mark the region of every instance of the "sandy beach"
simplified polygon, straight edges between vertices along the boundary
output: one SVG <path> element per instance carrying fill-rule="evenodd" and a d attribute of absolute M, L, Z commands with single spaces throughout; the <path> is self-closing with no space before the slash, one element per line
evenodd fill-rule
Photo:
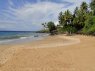
<path fill-rule="evenodd" d="M 95 37 L 91 36 L 76 35 L 70 36 L 61 35 L 57 35 L 55 36 L 51 36 L 44 38 L 46 39 L 31 42 L 27 43 L 10 45 L 0 45 L 0 71 L 95 71 Z"/>

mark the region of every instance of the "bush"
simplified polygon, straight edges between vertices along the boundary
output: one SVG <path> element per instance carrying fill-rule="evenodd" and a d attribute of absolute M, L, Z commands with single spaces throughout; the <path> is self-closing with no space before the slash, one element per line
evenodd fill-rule
<path fill-rule="evenodd" d="M 51 22 L 51 21 L 47 23 L 47 26 L 51 35 L 57 34 L 57 29 L 54 23 L 55 22 Z"/>
<path fill-rule="evenodd" d="M 66 25 L 68 26 L 64 27 L 64 29 L 67 33 L 68 31 L 68 34 L 71 34 L 76 32 L 78 30 L 76 28 L 71 25 Z"/>
<path fill-rule="evenodd" d="M 59 34 L 61 34 L 65 33 L 65 29 L 64 31 L 63 27 L 57 27 L 57 30 Z"/>
<path fill-rule="evenodd" d="M 91 35 L 95 34 L 95 16 L 91 17 L 85 22 L 85 25 L 83 29 L 83 33 L 86 34 L 93 34 Z"/>

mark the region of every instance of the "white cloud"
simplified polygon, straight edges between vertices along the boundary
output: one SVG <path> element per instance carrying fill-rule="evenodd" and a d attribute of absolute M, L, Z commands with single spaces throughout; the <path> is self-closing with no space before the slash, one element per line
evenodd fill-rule
<path fill-rule="evenodd" d="M 66 8 L 65 9 L 65 4 L 62 4 L 50 2 L 41 2 L 41 0 L 38 0 L 38 3 L 34 4 L 26 3 L 23 7 L 16 9 L 15 9 L 11 7 L 10 6 L 10 11 L 14 12 L 13 15 L 15 15 L 18 19 L 22 20 L 26 20 L 30 21 L 28 20 L 37 21 L 44 19 L 47 19 L 45 20 L 49 19 L 49 15 L 50 17 L 52 13 L 52 20 L 55 16 L 53 15 L 56 15 L 57 13 L 57 16 L 60 11 L 64 11 L 68 9 L 71 9 L 69 10 L 73 11 L 75 7 L 80 5 L 82 1 L 87 1 L 85 0 L 69 0 L 71 1 L 65 0 L 69 2 L 74 2 L 74 5 L 70 6 Z"/>
<path fill-rule="evenodd" d="M 56 17 L 57 16 L 55 16 L 57 12 L 61 10 L 65 5 L 64 4 L 60 4 L 48 2 L 39 2 L 41 3 L 32 4 L 28 3 L 23 6 L 23 7 L 16 9 L 11 8 L 10 6 L 10 9 L 9 7 L 10 11 L 15 12 L 13 13 L 18 19 L 26 21 L 33 21 L 35 25 L 35 23 L 37 20 L 38 22 L 42 20 L 42 21 L 47 20 L 51 17 L 49 16 L 52 16 L 52 19 Z"/>
<path fill-rule="evenodd" d="M 22 6 L 17 8 L 18 7 L 13 7 L 15 6 L 13 2 L 11 1 L 13 0 L 9 0 L 9 6 L 7 10 L 4 10 L 3 16 L 4 14 L 6 18 L 12 20 L 10 21 L 15 21 L 15 23 L 20 23 L 20 27 L 23 26 L 23 29 L 27 29 L 31 28 L 30 26 L 34 25 L 38 27 L 39 26 L 40 26 L 42 22 L 53 21 L 57 23 L 59 22 L 57 22 L 58 20 L 58 15 L 60 11 L 64 11 L 63 12 L 67 10 L 68 9 L 71 11 L 73 11 L 76 6 L 80 6 L 81 2 L 86 1 L 88 4 L 89 0 L 62 0 L 63 2 L 64 3 L 59 3 L 48 1 L 50 0 L 46 0 L 42 2 L 40 1 L 42 0 L 37 0 L 37 3 L 32 4 L 34 3 L 28 3 L 30 2 L 25 3 L 24 0 L 20 0 L 24 3 L 23 4 Z M 66 1 L 74 4 L 71 5 L 69 4 L 65 4 L 64 1 Z M 16 26 L 17 24 L 14 25 L 14 24 L 11 26 Z"/>

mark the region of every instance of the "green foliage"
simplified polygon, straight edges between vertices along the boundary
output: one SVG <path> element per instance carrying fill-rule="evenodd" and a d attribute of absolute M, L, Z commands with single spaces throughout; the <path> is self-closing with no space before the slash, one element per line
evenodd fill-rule
<path fill-rule="evenodd" d="M 86 2 L 82 2 L 81 6 L 80 7 L 81 11 L 86 12 L 88 11 L 88 4 Z"/>
<path fill-rule="evenodd" d="M 88 4 L 86 2 L 82 2 L 82 3 L 80 7 L 81 8 L 76 7 L 74 13 L 75 14 L 70 14 L 72 13 L 68 10 L 63 13 L 61 12 L 59 15 L 59 23 L 62 27 L 63 25 L 63 30 L 69 33 L 77 32 L 83 29 L 83 28 L 85 24 L 85 22 L 88 18 L 89 14 L 88 11 L 89 13 L 88 8 Z"/>
<path fill-rule="evenodd" d="M 73 14 L 68 10 L 63 13 L 64 12 L 60 12 L 58 18 L 59 22 L 59 26 L 57 26 L 57 29 L 53 22 L 49 22 L 41 25 L 45 26 L 44 27 L 49 29 L 49 31 L 51 34 L 55 32 L 56 28 L 59 34 L 60 33 L 66 33 L 70 34 L 78 32 L 78 33 L 82 32 L 80 33 L 89 34 L 95 34 L 95 0 L 92 0 L 89 6 L 86 2 L 81 2 L 83 3 L 79 6 L 81 7 L 76 7 Z"/>
<path fill-rule="evenodd" d="M 49 33 L 49 30 L 48 29 L 44 29 L 44 30 L 37 31 L 37 33 Z"/>
<path fill-rule="evenodd" d="M 91 17 L 85 22 L 85 27 L 83 29 L 83 33 L 88 34 L 95 34 L 95 16 Z"/>
<path fill-rule="evenodd" d="M 68 34 L 71 34 L 76 32 L 77 30 L 74 26 L 70 25 L 66 25 L 68 26 L 64 27 L 65 32 L 68 32 Z"/>
<path fill-rule="evenodd" d="M 63 26 L 63 27 L 68 24 L 71 23 L 72 15 L 70 11 L 68 9 L 67 12 L 66 10 L 64 14 L 61 12 L 60 11 L 59 18 L 59 24 Z"/>
<path fill-rule="evenodd" d="M 55 30 L 57 30 L 55 25 L 54 22 L 51 21 L 47 23 L 47 26 L 51 35 L 57 34 L 56 33 L 57 31 Z"/>
<path fill-rule="evenodd" d="M 54 23 L 55 22 L 49 21 L 51 22 L 41 24 L 43 25 L 45 29 L 48 29 L 46 30 L 48 33 L 48 30 L 50 34 L 53 35 L 57 33 L 57 29 Z"/>
<path fill-rule="evenodd" d="M 58 33 L 62 33 L 60 34 L 65 33 L 65 30 L 61 27 L 57 27 L 57 29 Z"/>
<path fill-rule="evenodd" d="M 95 16 L 95 0 L 91 0 L 90 7 L 92 11 L 94 16 Z"/>
<path fill-rule="evenodd" d="M 61 12 L 60 12 L 58 18 L 59 20 L 59 24 L 63 25 L 64 21 L 63 13 Z"/>
<path fill-rule="evenodd" d="M 51 21 L 47 23 L 47 28 L 48 26 L 49 30 L 55 30 L 55 26 L 54 22 L 51 22 Z"/>

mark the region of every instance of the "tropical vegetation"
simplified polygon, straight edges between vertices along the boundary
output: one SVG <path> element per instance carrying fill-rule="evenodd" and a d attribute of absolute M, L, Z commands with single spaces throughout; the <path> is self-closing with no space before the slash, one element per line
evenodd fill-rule
<path fill-rule="evenodd" d="M 64 12 L 60 12 L 58 17 L 59 23 L 59 25 L 55 26 L 54 22 L 51 22 L 51 21 L 47 23 L 43 23 L 42 25 L 49 30 L 50 33 L 53 34 L 56 32 L 57 33 L 64 33 L 71 34 L 76 33 L 77 35 L 77 33 L 81 34 L 94 35 L 95 35 L 95 0 L 91 0 L 91 2 L 92 3 L 88 4 L 85 2 L 81 2 L 83 3 L 79 6 L 81 7 L 76 7 L 73 13 L 68 10 Z"/>

